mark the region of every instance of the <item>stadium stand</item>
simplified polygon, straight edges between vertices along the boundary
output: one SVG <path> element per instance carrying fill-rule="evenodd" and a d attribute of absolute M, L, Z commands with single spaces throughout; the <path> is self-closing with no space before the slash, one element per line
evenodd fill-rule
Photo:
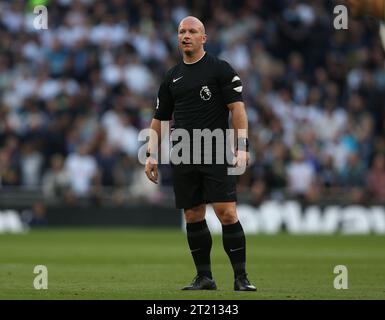
<path fill-rule="evenodd" d="M 236 0 L 193 1 L 177 0 L 126 1 L 122 0 L 101 1 L 77 0 L 41 1 L 49 10 L 49 30 L 34 30 L 31 26 L 32 6 L 40 1 L 22 1 L 0 1 L 0 201 L 65 201 L 70 204 L 81 202 L 120 204 L 142 201 L 157 203 L 172 201 L 171 180 L 168 165 L 161 165 L 162 184 L 158 187 L 145 180 L 143 169 L 137 159 L 139 131 L 148 126 L 153 114 L 158 87 L 164 74 L 179 58 L 176 43 L 177 24 L 185 15 L 197 15 L 207 26 L 208 41 L 206 49 L 231 63 L 241 75 L 249 119 L 252 162 L 246 173 L 239 179 L 238 188 L 241 200 L 257 204 L 264 200 L 293 198 L 313 202 L 329 199 L 344 199 L 350 202 L 385 201 L 385 82 L 384 53 L 377 35 L 377 23 L 371 20 L 349 21 L 349 30 L 333 30 L 332 1 Z"/>

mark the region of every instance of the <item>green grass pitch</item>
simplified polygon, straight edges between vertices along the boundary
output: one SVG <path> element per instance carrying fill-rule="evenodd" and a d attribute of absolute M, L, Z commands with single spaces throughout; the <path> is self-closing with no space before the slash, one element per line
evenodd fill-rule
<path fill-rule="evenodd" d="M 295 236 L 283 234 L 273 236 L 261 235 L 247 235 L 247 263 L 249 278 L 258 288 L 258 292 L 234 292 L 231 266 L 222 246 L 221 236 L 213 236 L 212 264 L 213 274 L 218 286 L 218 291 L 188 292 L 178 290 L 191 281 L 195 273 L 184 232 L 177 229 L 66 229 L 61 230 L 49 229 L 18 235 L 0 234 L 0 299 L 142 299 L 146 300 L 159 299 L 224 299 L 385 299 L 385 236 Z M 36 275 L 33 271 L 35 265 L 45 265 L 48 269 L 48 290 L 34 290 L 33 280 Z M 334 278 L 338 275 L 333 272 L 335 265 L 345 265 L 348 269 L 348 290 L 336 290 L 333 286 Z"/>

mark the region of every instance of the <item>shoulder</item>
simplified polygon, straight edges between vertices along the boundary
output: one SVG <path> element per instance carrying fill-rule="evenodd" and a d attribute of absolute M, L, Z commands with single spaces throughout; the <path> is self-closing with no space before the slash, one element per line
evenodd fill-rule
<path fill-rule="evenodd" d="M 212 56 L 213 62 L 215 65 L 214 69 L 215 71 L 216 76 L 220 79 L 221 82 L 229 82 L 230 80 L 234 80 L 237 75 L 238 78 L 236 79 L 240 80 L 238 74 L 233 68 L 230 63 L 225 60 L 215 57 Z"/>
<path fill-rule="evenodd" d="M 230 66 L 230 64 L 226 61 L 215 56 L 209 53 L 206 53 L 207 57 L 206 62 L 207 60 L 207 63 L 217 66 L 217 67 Z"/>
<path fill-rule="evenodd" d="M 216 65 L 220 67 L 226 66 L 230 66 L 229 62 L 220 58 L 209 53 L 207 53 L 207 60 L 211 63 Z"/>
<path fill-rule="evenodd" d="M 234 72 L 234 70 L 230 63 L 225 60 L 219 58 L 211 55 L 209 55 L 209 57 L 211 60 L 211 62 L 214 66 L 216 70 L 219 74 L 220 75 L 231 73 L 232 75 Z"/>

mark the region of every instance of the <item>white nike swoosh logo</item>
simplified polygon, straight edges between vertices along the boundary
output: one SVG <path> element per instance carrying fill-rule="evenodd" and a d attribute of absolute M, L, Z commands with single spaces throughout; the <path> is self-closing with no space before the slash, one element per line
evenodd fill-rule
<path fill-rule="evenodd" d="M 194 252 L 201 250 L 201 248 L 197 248 L 199 249 L 195 249 L 191 250 L 191 253 Z"/>
<path fill-rule="evenodd" d="M 232 252 L 238 251 L 245 248 L 243 247 L 239 247 L 241 248 L 231 249 L 229 250 Z"/>
<path fill-rule="evenodd" d="M 182 78 L 184 77 L 182 75 L 181 77 L 174 79 L 173 78 L 173 83 L 174 83 L 181 79 Z"/>

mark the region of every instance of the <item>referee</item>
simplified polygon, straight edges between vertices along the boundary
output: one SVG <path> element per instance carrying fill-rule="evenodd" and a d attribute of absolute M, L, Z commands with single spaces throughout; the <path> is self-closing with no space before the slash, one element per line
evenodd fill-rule
<path fill-rule="evenodd" d="M 184 60 L 169 70 L 160 86 L 155 114 L 150 126 L 157 134 L 150 136 L 145 169 L 146 176 L 154 183 L 158 183 L 157 155 L 156 151 L 161 139 L 161 121 L 173 121 L 173 129 L 183 129 L 192 134 L 194 129 L 222 130 L 224 133 L 229 127 L 229 111 L 232 115 L 232 125 L 235 132 L 238 149 L 235 154 L 235 167 L 246 167 L 248 160 L 247 117 L 242 99 L 242 85 L 239 77 L 227 62 L 220 60 L 204 51 L 206 37 L 204 25 L 196 17 L 188 16 L 181 21 L 178 28 L 178 44 Z M 236 208 L 236 175 L 228 175 L 228 169 L 232 165 L 225 162 L 221 164 L 217 161 L 213 164 L 196 164 L 191 162 L 172 165 L 172 169 L 176 206 L 184 210 L 188 242 L 197 271 L 197 275 L 191 284 L 181 290 L 214 290 L 218 287 L 212 277 L 210 257 L 212 238 L 205 219 L 206 204 L 211 203 L 216 214 L 222 225 L 223 235 L 223 246 L 230 259 L 234 273 L 234 291 L 256 291 L 255 287 L 248 280 L 245 267 L 246 257 L 246 243 L 243 228 L 238 220 Z M 222 156 L 214 153 L 214 160 Z M 213 151 L 211 147 L 203 153 Z M 193 150 L 194 154 L 202 150 Z"/>

